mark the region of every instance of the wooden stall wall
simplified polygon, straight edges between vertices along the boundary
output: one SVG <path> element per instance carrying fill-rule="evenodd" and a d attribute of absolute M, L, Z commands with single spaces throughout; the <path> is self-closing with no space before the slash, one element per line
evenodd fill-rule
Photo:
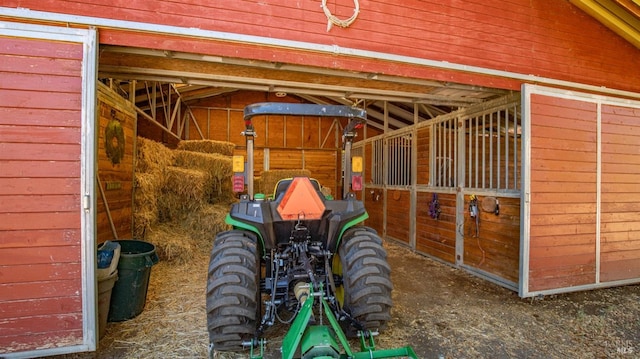
<path fill-rule="evenodd" d="M 609 105 L 602 105 L 602 172 L 600 242 L 601 249 L 600 280 L 605 282 L 610 281 L 640 278 L 640 153 L 639 149 L 640 139 L 640 109 Z"/>
<path fill-rule="evenodd" d="M 530 215 L 529 291 L 568 287 L 594 283 L 596 278 L 596 224 L 597 186 L 596 182 L 597 148 L 597 107 L 596 103 L 531 94 L 531 127 L 530 140 L 531 144 Z"/>
<path fill-rule="evenodd" d="M 83 343 L 82 291 L 82 274 L 81 192 L 82 78 L 83 44 L 0 37 L 0 324 L 0 356 L 10 352 L 79 345 Z"/>
<path fill-rule="evenodd" d="M 471 218 L 468 211 L 470 197 L 465 195 L 464 232 L 464 255 L 463 260 L 464 264 L 494 275 L 507 281 L 515 287 L 519 281 L 520 235 L 520 198 L 498 197 L 499 209 L 499 214 L 485 210 L 481 204 L 483 200 L 488 200 L 483 196 L 478 196 L 479 212 L 477 226 L 475 219 Z M 494 197 L 490 197 L 488 202 L 493 202 Z"/>
<path fill-rule="evenodd" d="M 366 225 L 376 230 L 380 236 L 383 236 L 385 232 L 384 209 L 384 203 L 385 193 L 382 189 L 376 188 L 366 188 L 364 196 L 365 205 L 369 218 L 365 222 Z"/>
<path fill-rule="evenodd" d="M 456 263 L 456 194 L 438 194 L 437 197 L 439 203 L 440 213 L 438 217 L 434 218 L 430 215 L 429 206 L 433 199 L 433 192 L 418 192 L 417 196 L 416 227 L 416 251 L 452 264 Z"/>
<path fill-rule="evenodd" d="M 413 219 L 409 216 L 411 204 L 410 196 L 410 192 L 406 190 L 394 189 L 387 189 L 386 194 L 386 236 L 387 236 L 404 243 L 408 245 L 410 244 L 410 223 Z"/>
<path fill-rule="evenodd" d="M 99 83 L 98 90 L 98 107 L 99 135 L 97 147 L 98 155 L 98 189 L 96 195 L 98 208 L 97 213 L 97 243 L 118 238 L 131 238 L 132 234 L 133 156 L 135 139 L 136 115 L 135 109 L 129 102 Z"/>
<path fill-rule="evenodd" d="M 323 186 L 330 188 L 333 194 L 340 193 L 340 162 L 339 151 L 341 147 L 339 130 L 341 126 L 335 119 L 309 116 L 300 117 L 268 115 L 256 117 L 252 120 L 256 134 L 254 141 L 254 175 L 260 177 L 263 170 L 310 169 L 312 177 L 318 179 Z M 246 156 L 246 140 L 242 133 L 245 128 L 243 118 L 243 110 L 245 106 L 260 102 L 302 102 L 298 99 L 290 96 L 281 98 L 274 95 L 251 91 L 238 91 L 222 96 L 202 100 L 189 106 L 197 123 L 189 122 L 188 139 L 202 139 L 198 127 L 206 139 L 231 142 L 236 144 L 235 154 Z"/>
<path fill-rule="evenodd" d="M 429 127 L 424 127 L 419 129 L 418 129 L 416 137 L 417 145 L 417 185 L 429 185 L 430 181 L 430 158 L 431 154 L 430 139 L 430 133 L 431 131 Z"/>

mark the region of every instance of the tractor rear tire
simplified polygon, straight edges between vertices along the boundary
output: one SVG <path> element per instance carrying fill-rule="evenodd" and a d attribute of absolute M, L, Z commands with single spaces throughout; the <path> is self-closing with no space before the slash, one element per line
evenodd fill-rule
<path fill-rule="evenodd" d="M 382 240 L 373 229 L 366 227 L 359 227 L 345 233 L 342 240 L 338 253 L 340 257 L 343 277 L 342 281 L 344 297 L 342 305 L 343 309 L 368 330 L 377 331 L 382 331 L 386 328 L 386 324 L 391 318 L 390 312 L 392 305 L 392 299 L 391 294 L 393 287 L 390 277 L 391 270 L 387 260 L 387 253 L 383 247 Z M 347 335 L 352 336 L 356 334 L 352 326 L 346 325 L 344 329 Z"/>
<path fill-rule="evenodd" d="M 259 278 L 260 262 L 256 238 L 252 233 L 235 230 L 219 233 L 215 238 L 209 264 L 206 296 L 207 324 L 210 341 L 214 350 L 219 351 L 241 351 L 243 341 L 248 341 L 254 338 L 260 314 L 260 297 Z"/>

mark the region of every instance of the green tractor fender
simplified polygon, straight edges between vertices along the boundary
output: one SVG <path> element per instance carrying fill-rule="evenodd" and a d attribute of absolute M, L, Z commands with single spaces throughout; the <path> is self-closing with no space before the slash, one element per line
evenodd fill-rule
<path fill-rule="evenodd" d="M 265 245 L 263 237 L 258 228 L 252 225 L 235 219 L 229 214 L 227 214 L 225 219 L 225 223 L 231 225 L 235 229 L 241 229 L 246 230 L 252 232 L 256 234 L 260 242 L 260 249 L 261 247 L 264 255 Z"/>

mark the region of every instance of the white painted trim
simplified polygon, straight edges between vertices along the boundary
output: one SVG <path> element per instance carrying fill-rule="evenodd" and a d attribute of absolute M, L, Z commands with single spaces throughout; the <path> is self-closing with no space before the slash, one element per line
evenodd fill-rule
<path fill-rule="evenodd" d="M 622 106 L 640 109 L 640 101 L 631 100 L 554 88 L 544 86 L 524 84 L 522 88 L 522 140 L 522 183 L 523 195 L 521 203 L 521 226 L 520 271 L 519 297 L 528 297 L 611 287 L 621 285 L 640 283 L 640 278 L 608 282 L 600 282 L 600 273 L 601 211 L 601 190 L 602 172 L 601 154 L 602 148 L 601 137 L 602 105 Z M 531 122 L 531 94 L 535 94 L 559 98 L 593 103 L 597 105 L 597 133 L 596 204 L 596 249 L 595 253 L 596 269 L 595 283 L 580 286 L 559 288 L 529 292 L 529 267 L 530 229 L 530 206 L 531 146 L 530 142 Z"/>
<path fill-rule="evenodd" d="M 82 141 L 81 190 L 84 196 L 89 199 L 89 208 L 84 209 L 81 222 L 82 234 L 82 246 L 83 258 L 82 262 L 83 278 L 83 332 L 84 342 L 89 351 L 95 351 L 97 347 L 98 335 L 98 284 L 96 278 L 97 259 L 96 254 L 96 227 L 97 199 L 95 186 L 96 182 L 97 162 L 96 154 L 98 137 L 96 125 L 97 113 L 97 88 L 98 39 L 96 30 L 92 28 L 87 31 L 86 38 L 83 47 L 82 76 Z"/>
<path fill-rule="evenodd" d="M 521 102 L 522 119 L 521 124 L 521 180 L 520 237 L 519 286 L 518 290 L 520 298 L 529 296 L 528 290 L 529 286 L 530 228 L 530 205 L 531 151 L 531 93 L 533 89 L 532 85 L 523 84 L 521 94 L 522 97 Z"/>
<path fill-rule="evenodd" d="M 553 295 L 557 294 L 591 290 L 615 287 L 636 284 L 640 284 L 640 278 L 636 278 L 634 279 L 622 280 L 585 285 L 552 289 L 540 291 L 527 292 L 529 294 L 525 297 L 535 297 L 549 295 Z"/>
<path fill-rule="evenodd" d="M 96 200 L 94 195 L 95 191 L 95 150 L 96 136 L 94 127 L 96 106 L 97 54 L 98 44 L 96 29 L 75 29 L 52 26 L 34 25 L 0 21 L 0 36 L 6 36 L 51 41 L 61 41 L 83 44 L 82 79 L 82 108 L 81 115 L 82 119 L 81 160 L 81 194 L 90 196 L 91 205 L 88 210 L 81 209 L 81 269 L 83 333 L 83 343 L 79 345 L 13 353 L 2 353 L 1 358 L 29 358 L 96 350 L 97 336 L 97 285 L 95 277 L 96 260 L 95 225 L 95 216 Z"/>
<path fill-rule="evenodd" d="M 13 22 L 0 22 L 0 35 L 25 38 L 31 38 L 43 40 L 74 42 L 83 42 L 87 35 L 87 29 L 77 29 L 43 25 L 25 24 Z M 4 8 L 0 7 L 0 14 Z"/>
<path fill-rule="evenodd" d="M 596 172 L 596 228 L 595 269 L 595 283 L 600 284 L 601 254 L 601 207 L 602 173 L 602 102 L 598 101 L 596 112 L 597 116 L 596 123 Z"/>
<path fill-rule="evenodd" d="M 343 47 L 336 45 L 322 44 L 242 34 L 165 25 L 64 14 L 37 11 L 21 8 L 14 8 L 0 7 L 0 16 L 37 21 L 49 21 L 70 24 L 75 24 L 125 30 L 189 37 L 275 47 L 314 52 L 333 55 L 342 55 L 377 60 L 388 61 L 467 73 L 492 76 L 517 80 L 527 83 L 535 83 L 558 87 L 573 88 L 585 91 L 601 93 L 618 96 L 640 99 L 640 93 L 538 76 L 454 63 L 401 55 L 390 53 Z"/>

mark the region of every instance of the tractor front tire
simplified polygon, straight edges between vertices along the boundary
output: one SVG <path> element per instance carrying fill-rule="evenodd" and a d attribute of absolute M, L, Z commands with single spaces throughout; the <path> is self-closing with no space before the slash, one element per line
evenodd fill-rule
<path fill-rule="evenodd" d="M 252 340 L 255 334 L 260 313 L 260 303 L 259 276 L 260 264 L 256 237 L 252 233 L 235 230 L 219 233 L 215 238 L 209 264 L 206 296 L 207 324 L 210 341 L 214 350 L 219 351 L 239 351 L 243 349 L 242 342 Z"/>
<path fill-rule="evenodd" d="M 343 298 L 342 308 L 367 329 L 381 331 L 386 328 L 386 324 L 391 318 L 390 312 L 392 305 L 391 294 L 393 287 L 390 277 L 391 270 L 387 260 L 387 253 L 383 247 L 382 240 L 373 229 L 366 227 L 360 227 L 345 233 L 338 252 L 340 258 L 342 274 Z M 352 326 L 346 324 L 345 333 L 350 336 L 356 334 Z"/>

